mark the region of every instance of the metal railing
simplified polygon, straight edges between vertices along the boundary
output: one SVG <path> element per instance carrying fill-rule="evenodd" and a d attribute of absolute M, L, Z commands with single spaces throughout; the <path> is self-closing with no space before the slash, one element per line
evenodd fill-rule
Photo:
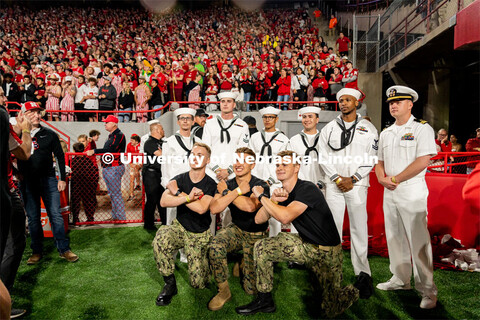
<path fill-rule="evenodd" d="M 406 50 L 410 46 L 420 39 L 434 30 L 447 21 L 459 11 L 471 3 L 470 1 L 458 0 L 444 0 L 438 1 L 425 0 L 417 1 L 419 5 L 412 5 L 413 7 L 393 28 L 391 27 L 393 18 L 383 19 L 380 28 L 382 37 L 380 41 L 379 56 L 379 65 L 380 67 L 386 64 L 393 58 Z"/>
<path fill-rule="evenodd" d="M 480 152 L 439 152 L 437 156 L 430 158 L 430 163 L 428 167 L 428 171 L 432 173 L 465 174 L 467 173 L 467 168 L 473 168 L 476 164 L 480 162 Z"/>

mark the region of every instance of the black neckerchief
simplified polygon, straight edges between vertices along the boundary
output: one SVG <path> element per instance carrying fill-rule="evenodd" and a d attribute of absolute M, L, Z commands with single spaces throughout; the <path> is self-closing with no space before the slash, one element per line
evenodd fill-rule
<path fill-rule="evenodd" d="M 330 143 L 330 138 L 333 131 L 334 130 L 331 131 L 327 142 L 329 147 L 334 151 L 338 151 L 342 150 L 352 143 L 354 137 L 355 131 L 356 126 L 358 122 L 358 116 L 357 114 L 354 124 L 348 129 L 346 129 L 346 127 L 342 117 L 340 117 L 341 121 L 342 122 L 340 122 L 337 117 L 336 122 L 338 124 L 342 131 L 341 137 L 340 148 L 334 148 Z"/>
<path fill-rule="evenodd" d="M 268 141 L 267 142 L 264 134 L 267 133 L 263 130 L 262 129 L 261 135 L 263 143 L 263 145 L 260 152 L 260 155 L 264 155 L 265 148 L 266 150 L 267 148 L 267 154 L 268 156 L 272 156 L 272 148 L 270 144 L 281 132 L 279 131 L 274 132 L 273 137 Z"/>
<path fill-rule="evenodd" d="M 309 156 L 310 152 L 312 152 L 312 151 L 316 153 L 317 157 L 319 156 L 318 151 L 316 148 L 317 145 L 319 140 L 319 132 L 315 135 L 313 145 L 311 146 L 308 145 L 307 141 L 308 139 L 306 134 L 302 131 L 300 134 L 302 141 L 305 147 L 307 148 L 304 156 Z"/>
<path fill-rule="evenodd" d="M 175 135 L 174 135 L 177 141 L 181 148 L 187 152 L 187 156 L 188 158 L 191 152 L 191 149 L 188 149 L 185 145 L 183 141 L 182 137 L 179 133 L 175 133 Z M 195 143 L 195 136 L 191 134 L 190 137 L 191 144 L 193 147 L 193 143 Z"/>
<path fill-rule="evenodd" d="M 226 133 L 226 137 L 227 143 L 230 143 L 231 138 L 228 129 L 233 126 L 233 125 L 238 118 L 238 116 L 235 116 L 232 120 L 231 124 L 226 128 L 223 127 L 223 121 L 221 117 L 219 116 L 217 116 L 217 121 L 221 129 L 220 135 L 221 141 L 222 144 L 224 141 L 224 135 L 222 134 Z"/>

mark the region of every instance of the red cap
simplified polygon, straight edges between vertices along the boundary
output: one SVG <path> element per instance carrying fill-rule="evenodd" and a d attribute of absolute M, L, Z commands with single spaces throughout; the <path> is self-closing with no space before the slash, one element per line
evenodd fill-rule
<path fill-rule="evenodd" d="M 33 110 L 43 110 L 43 109 L 38 103 L 33 101 L 31 101 L 24 103 L 22 106 L 21 111 L 25 113 L 25 112 Z"/>
<path fill-rule="evenodd" d="M 118 118 L 112 115 L 110 115 L 105 119 L 101 121 L 104 122 L 108 122 L 106 123 L 111 122 L 118 123 Z"/>

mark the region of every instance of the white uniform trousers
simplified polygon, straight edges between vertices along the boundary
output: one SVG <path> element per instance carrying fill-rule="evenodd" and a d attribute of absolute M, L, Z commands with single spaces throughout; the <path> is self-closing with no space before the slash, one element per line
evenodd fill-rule
<path fill-rule="evenodd" d="M 355 275 L 359 275 L 361 271 L 371 275 L 368 259 L 368 227 L 367 222 L 368 218 L 366 209 L 367 193 L 368 188 L 363 186 L 354 186 L 353 189 L 345 193 L 341 192 L 335 184 L 330 182 L 326 187 L 326 200 L 332 214 L 341 240 L 342 238 L 343 224 L 346 205 L 348 212 L 350 225 L 351 245 L 351 258 Z"/>
<path fill-rule="evenodd" d="M 427 296 L 432 297 L 437 295 L 437 289 L 433 280 L 433 260 L 430 236 L 427 226 L 427 205 L 428 189 L 424 178 L 402 182 L 393 192 L 385 188 L 384 195 L 383 207 L 385 218 L 385 229 L 390 261 L 390 270 L 396 279 L 403 283 L 399 284 L 409 284 L 412 272 L 412 261 L 415 284 L 415 287 L 422 296 Z"/>

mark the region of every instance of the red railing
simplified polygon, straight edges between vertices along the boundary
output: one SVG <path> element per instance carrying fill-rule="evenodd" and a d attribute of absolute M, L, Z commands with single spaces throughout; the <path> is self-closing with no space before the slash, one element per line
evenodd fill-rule
<path fill-rule="evenodd" d="M 88 110 L 43 110 L 47 113 L 70 113 L 79 114 L 83 113 L 96 114 L 96 120 L 99 121 L 99 114 L 145 114 L 154 113 L 165 109 L 170 110 L 173 103 L 176 103 L 182 105 L 200 105 L 219 104 L 219 101 L 169 101 L 163 106 L 159 108 L 148 110 L 134 110 L 130 111 L 116 110 L 94 110 L 96 109 Z M 326 106 L 331 107 L 332 111 L 338 111 L 338 101 L 249 101 L 243 103 L 251 105 L 273 105 L 280 109 L 282 105 L 287 105 L 289 110 L 293 110 L 297 109 L 296 106 Z M 20 103 L 14 102 L 7 102 L 7 104 L 12 104 L 21 107 Z M 9 112 L 17 112 L 21 109 L 13 109 L 9 108 Z M 364 96 L 363 98 L 359 100 L 363 102 Z"/>
<path fill-rule="evenodd" d="M 467 174 L 467 168 L 473 168 L 476 164 L 480 162 L 480 152 L 439 152 L 437 156 L 431 158 L 430 163 L 428 167 L 428 171 L 432 173 L 442 173 L 463 174 Z"/>

